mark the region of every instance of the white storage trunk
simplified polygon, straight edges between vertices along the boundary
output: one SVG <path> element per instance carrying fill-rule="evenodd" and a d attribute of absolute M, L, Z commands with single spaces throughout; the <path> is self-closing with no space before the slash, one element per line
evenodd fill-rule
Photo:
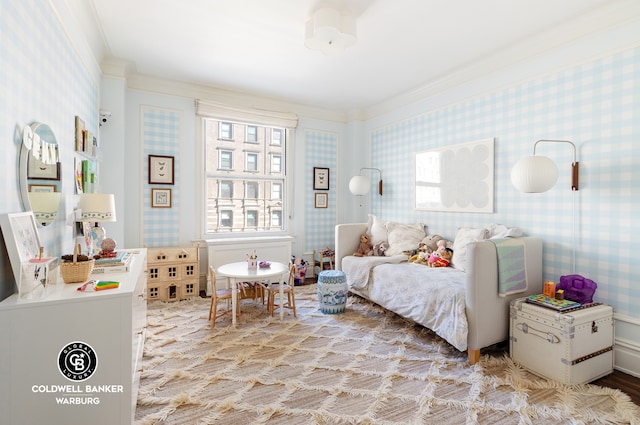
<path fill-rule="evenodd" d="M 524 298 L 512 300 L 510 310 L 510 354 L 512 359 L 528 370 L 543 377 L 571 385 L 589 382 L 611 373 L 613 369 L 613 310 L 610 306 L 599 304 L 562 313 L 554 310 L 526 302 Z"/>

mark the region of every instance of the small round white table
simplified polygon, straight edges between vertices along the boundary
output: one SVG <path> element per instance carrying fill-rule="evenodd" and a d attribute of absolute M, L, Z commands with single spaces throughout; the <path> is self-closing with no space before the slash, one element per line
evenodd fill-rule
<path fill-rule="evenodd" d="M 234 326 L 237 322 L 236 310 L 237 308 L 237 282 L 249 281 L 250 282 L 266 280 L 279 276 L 283 276 L 283 280 L 287 281 L 285 276 L 289 271 L 286 265 L 278 262 L 270 262 L 270 267 L 266 268 L 257 268 L 253 270 L 249 269 L 246 261 L 224 264 L 217 269 L 218 274 L 229 278 L 230 287 L 233 289 L 232 294 L 232 323 Z M 284 294 L 284 287 L 280 284 L 280 302 L 283 306 Z M 284 315 L 284 311 L 281 307 L 280 312 L 280 318 L 283 319 Z"/>

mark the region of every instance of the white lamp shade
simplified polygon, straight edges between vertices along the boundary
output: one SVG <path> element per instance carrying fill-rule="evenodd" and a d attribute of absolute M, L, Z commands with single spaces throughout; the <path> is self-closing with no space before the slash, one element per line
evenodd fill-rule
<path fill-rule="evenodd" d="M 370 189 L 370 180 L 364 176 L 359 175 L 352 178 L 349 183 L 349 189 L 353 195 L 365 195 L 369 193 Z"/>
<path fill-rule="evenodd" d="M 61 198 L 61 192 L 29 192 L 28 194 L 32 210 L 37 222 L 42 223 L 40 224 L 50 223 L 54 221 L 57 215 Z"/>
<path fill-rule="evenodd" d="M 511 171 L 511 180 L 513 185 L 522 192 L 529 193 L 538 193 L 545 192 L 554 186 L 558 177 L 558 169 L 554 162 L 547 157 L 534 155 L 522 158 L 515 164 Z"/>
<path fill-rule="evenodd" d="M 114 196 L 113 194 L 98 194 L 92 193 L 90 194 L 81 194 L 78 206 L 78 208 L 81 212 L 81 218 L 77 221 L 88 222 L 116 222 L 116 212 Z"/>

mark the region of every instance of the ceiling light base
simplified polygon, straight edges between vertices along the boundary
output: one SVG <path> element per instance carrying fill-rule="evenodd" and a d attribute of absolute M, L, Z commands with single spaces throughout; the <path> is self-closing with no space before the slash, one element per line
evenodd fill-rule
<path fill-rule="evenodd" d="M 305 46 L 310 49 L 315 50 L 319 50 L 328 55 L 334 54 L 345 50 L 355 44 L 356 40 L 356 28 L 355 19 L 349 15 L 342 13 L 337 10 L 325 7 L 317 10 L 306 24 L 306 33 Z"/>

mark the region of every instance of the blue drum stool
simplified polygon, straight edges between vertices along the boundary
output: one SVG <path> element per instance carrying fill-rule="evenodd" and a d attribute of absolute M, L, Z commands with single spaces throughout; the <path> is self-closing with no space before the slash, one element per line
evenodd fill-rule
<path fill-rule="evenodd" d="M 318 292 L 318 298 L 321 311 L 326 314 L 333 314 L 344 313 L 348 294 L 348 286 L 346 276 L 341 270 L 324 270 L 319 273 L 317 286 Z"/>

